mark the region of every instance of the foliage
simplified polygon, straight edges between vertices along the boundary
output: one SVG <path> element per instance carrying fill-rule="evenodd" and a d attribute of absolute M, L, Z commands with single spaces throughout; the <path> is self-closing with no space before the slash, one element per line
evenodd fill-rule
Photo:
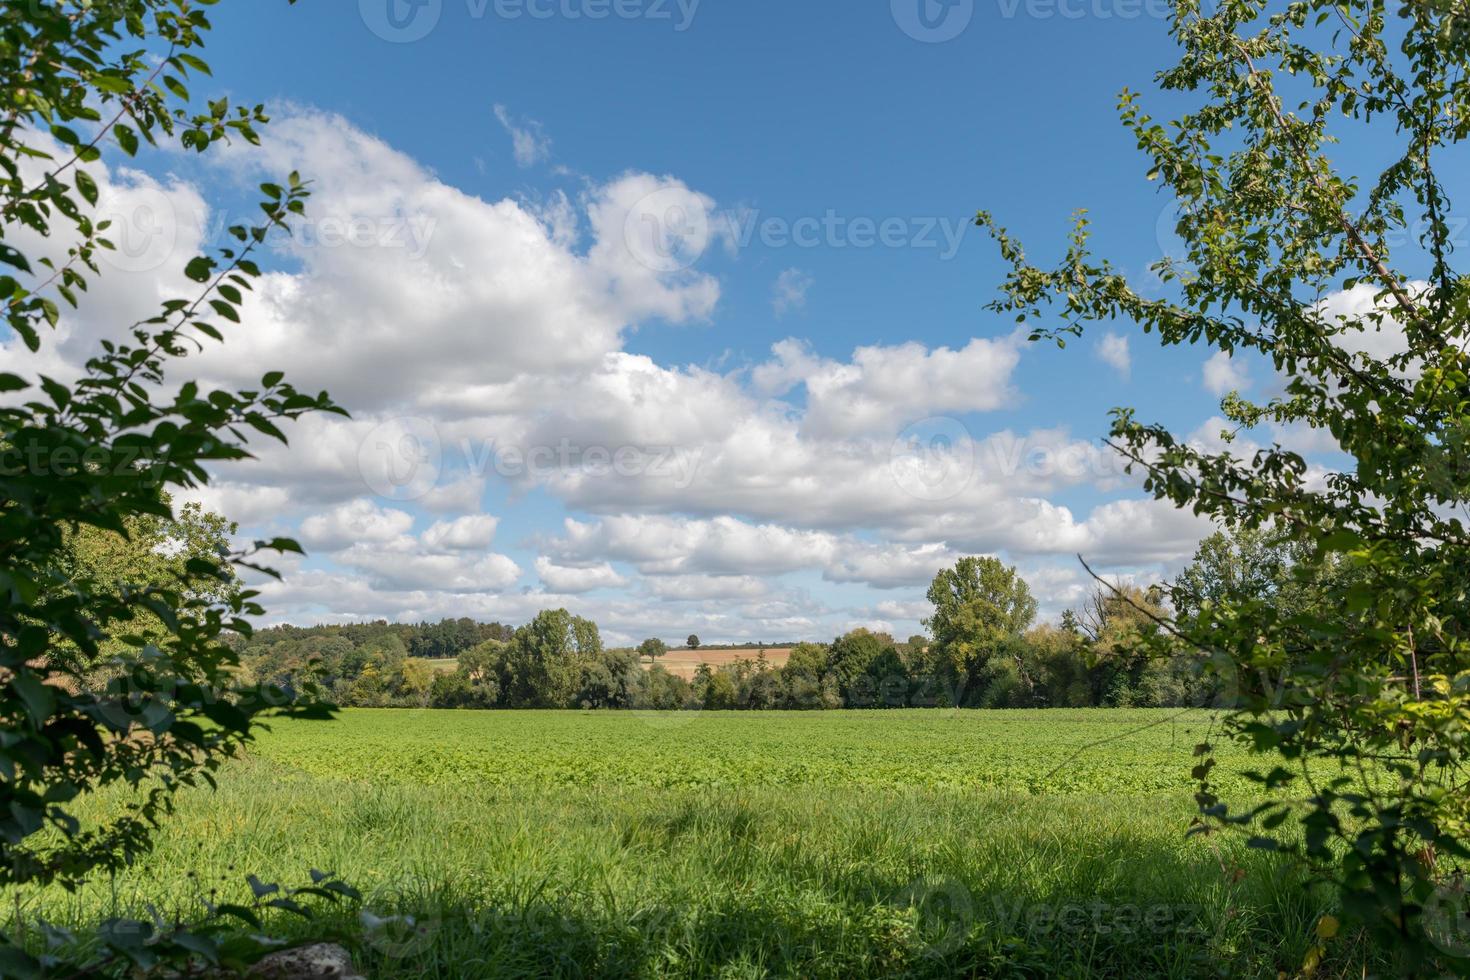
<path fill-rule="evenodd" d="M 303 396 L 272 372 L 254 390 L 204 392 L 192 381 L 168 386 L 165 374 L 192 349 L 223 337 L 259 270 L 251 258 L 272 232 L 303 212 L 307 189 L 294 174 L 286 185 L 264 185 L 261 224 L 230 228 L 231 245 L 190 261 L 184 271 L 200 291 L 164 303 L 158 315 L 133 327 L 125 341 L 105 341 L 75 382 L 0 372 L 0 441 L 8 463 L 0 472 L 0 818 L 0 882 L 59 880 L 72 885 L 94 872 L 122 867 L 142 854 L 177 789 L 205 781 L 250 738 L 260 718 L 284 712 L 321 714 L 314 704 L 294 704 L 269 686 L 235 684 L 236 655 L 223 639 L 229 631 L 248 634 L 255 593 L 234 587 L 233 569 L 263 550 L 300 550 L 290 541 L 261 542 L 242 554 L 191 553 L 177 566 L 113 561 L 123 539 L 205 520 L 192 511 L 176 517 L 166 490 L 204 484 L 209 464 L 248 458 L 248 432 L 284 440 L 277 423 L 309 412 L 338 410 L 325 395 Z M 128 156 L 163 137 L 199 153 L 230 137 L 254 143 L 263 112 L 214 101 L 201 114 L 190 111 L 186 78 L 209 71 L 197 54 L 209 25 L 200 5 L 178 0 L 124 0 L 102 4 L 73 2 L 8 5 L 0 15 L 0 197 L 0 295 L 8 325 L 34 352 L 61 316 L 59 302 L 77 307 L 108 243 L 106 223 L 92 218 L 99 185 L 89 170 L 109 144 Z M 140 795 L 92 828 L 73 816 L 71 802 L 88 791 L 122 781 Z M 113 681 L 102 691 L 89 688 L 87 669 L 121 647 Z"/>
<path fill-rule="evenodd" d="M 696 634 L 692 634 L 687 638 L 686 643 L 687 647 L 692 650 L 698 650 L 701 646 L 700 638 Z"/>
<path fill-rule="evenodd" d="M 0 946 L 0 974 L 21 980 L 66 974 L 76 968 L 75 976 L 110 977 L 155 976 L 183 967 L 191 975 L 223 971 L 241 975 L 281 943 L 263 934 L 267 918 L 283 914 L 305 921 L 315 920 L 320 909 L 345 902 L 356 904 L 363 896 L 336 875 L 312 869 L 310 884 L 289 888 L 249 875 L 244 882 L 250 897 L 239 901 L 221 901 L 216 886 L 206 899 L 191 895 L 192 904 L 197 907 L 195 918 L 167 920 L 155 907 L 137 919 L 110 917 L 81 939 L 70 930 L 42 921 L 36 929 L 39 939 L 33 947 Z M 237 884 L 232 865 L 219 882 Z"/>
<path fill-rule="evenodd" d="M 649 638 L 639 645 L 638 652 L 641 657 L 648 659 L 651 663 L 656 662 L 659 658 L 667 655 L 669 648 L 663 640 L 655 638 Z"/>
<path fill-rule="evenodd" d="M 968 557 L 937 574 L 927 593 L 935 610 L 926 624 L 933 638 L 919 654 L 919 672 L 933 677 L 942 690 L 940 703 L 955 705 L 985 703 L 1008 707 L 1017 698 L 1006 692 L 1020 684 L 1015 665 L 1009 661 L 1019 653 L 1018 641 L 1036 618 L 1037 604 L 1026 583 L 1014 569 L 993 558 Z"/>
<path fill-rule="evenodd" d="M 242 647 L 246 676 L 294 691 L 303 672 L 320 677 L 338 704 L 357 707 L 528 708 L 805 710 L 953 706 L 1010 708 L 1112 706 L 1199 706 L 1212 704 L 1219 686 L 1203 675 L 1201 658 L 1181 655 L 1163 663 L 1138 653 L 1136 639 L 1155 628 L 1133 603 L 1101 589 L 1081 612 L 1068 612 L 1073 628 L 1038 627 L 1020 634 L 988 628 L 984 616 L 950 617 L 951 642 L 966 644 L 967 671 L 959 680 L 947 667 L 940 645 L 918 635 L 899 645 L 889 636 L 859 629 L 825 644 L 801 643 L 790 648 L 786 664 L 776 667 L 761 654 L 720 665 L 703 665 L 690 682 L 655 665 L 638 669 L 650 647 L 602 650 L 595 625 L 562 610 L 548 611 L 520 632 L 493 623 L 462 634 L 511 637 L 509 642 L 489 639 L 449 660 L 425 661 L 410 656 L 422 628 L 381 623 L 347 627 L 277 628 L 260 632 Z M 1024 581 L 1013 576 L 1010 587 L 1016 595 L 1030 596 Z M 977 627 L 971 635 L 960 635 L 958 623 Z"/>
<path fill-rule="evenodd" d="M 124 519 L 125 534 L 86 525 L 67 530 L 65 547 L 55 560 L 55 568 L 62 581 L 95 581 L 104 588 L 125 581 L 137 586 L 166 589 L 183 583 L 190 595 L 215 603 L 226 602 L 240 587 L 231 567 L 223 566 L 224 576 L 191 572 L 191 563 L 202 562 L 217 568 L 220 558 L 230 555 L 229 541 L 238 528 L 219 515 L 204 511 L 198 503 L 189 503 L 167 519 L 154 514 L 133 515 Z M 75 655 L 81 652 L 58 642 L 50 655 L 52 663 L 60 663 L 69 654 L 73 655 L 68 666 L 80 674 L 87 674 L 91 688 L 105 685 L 107 663 L 131 649 L 123 641 L 110 637 L 101 641 L 96 655 L 87 659 Z M 157 616 L 145 610 L 136 615 L 129 631 L 153 642 L 167 635 L 167 629 Z"/>
<path fill-rule="evenodd" d="M 1343 570 L 1348 579 L 1330 588 L 1331 610 L 1282 604 L 1253 582 L 1217 575 L 1210 594 L 1158 634 L 1160 653 L 1177 643 L 1207 653 L 1233 708 L 1225 732 L 1264 754 L 1268 804 L 1227 803 L 1212 774 L 1213 739 L 1199 746 L 1201 830 L 1249 826 L 1256 845 L 1289 851 L 1340 886 L 1348 911 L 1400 947 L 1407 972 L 1437 954 L 1434 911 L 1463 899 L 1449 879 L 1466 858 L 1470 799 L 1462 792 L 1470 721 L 1470 665 L 1467 661 L 1467 533 L 1458 512 L 1466 500 L 1467 281 L 1454 269 L 1451 205 L 1437 170 L 1470 134 L 1470 30 L 1454 4 L 1403 4 L 1394 16 L 1379 2 L 1307 0 L 1273 12 L 1260 3 L 1231 0 L 1207 15 L 1195 0 L 1178 0 L 1170 25 L 1183 57 L 1158 77 L 1160 87 L 1192 107 L 1167 126 L 1146 113 L 1134 93 L 1123 93 L 1120 112 L 1157 178 L 1178 203 L 1183 254 L 1154 267 L 1169 295 L 1139 288 L 1090 249 L 1087 222 L 1081 217 L 1063 258 L 1052 269 L 1033 266 L 1018 242 L 982 213 L 1011 269 L 996 309 L 1013 312 L 1041 337 L 1063 342 L 1089 324 L 1121 319 L 1138 324 L 1168 345 L 1202 342 L 1230 354 L 1256 353 L 1273 364 L 1283 383 L 1267 401 L 1227 397 L 1223 414 L 1237 428 L 1310 429 L 1335 441 L 1344 462 L 1316 476 L 1300 454 L 1278 443 L 1251 453 L 1192 445 L 1122 409 L 1115 413 L 1110 442 L 1142 473 L 1151 494 L 1293 550 L 1289 587 L 1303 591 Z M 1385 169 L 1365 180 L 1339 170 L 1338 138 L 1366 139 Z M 1365 342 L 1375 334 L 1394 349 L 1384 355 Z"/>

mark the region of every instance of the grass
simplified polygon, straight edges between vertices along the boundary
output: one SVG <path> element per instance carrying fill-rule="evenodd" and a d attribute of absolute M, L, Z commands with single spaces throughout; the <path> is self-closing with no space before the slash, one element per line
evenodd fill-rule
<path fill-rule="evenodd" d="M 470 713 L 360 710 L 333 724 L 284 725 L 225 775 L 218 793 L 190 793 L 147 867 L 71 895 L 53 891 L 32 895 L 25 911 L 78 927 L 150 905 L 185 913 L 214 887 L 237 891 L 245 873 L 293 884 L 314 866 L 335 870 L 365 893 L 367 908 L 389 923 L 364 932 L 353 909 L 334 913 L 307 928 L 341 936 L 373 977 L 610 976 L 1271 976 L 1299 971 L 1327 901 L 1270 858 L 1233 840 L 1188 838 L 1190 750 L 1209 722 L 1202 714 L 1170 723 L 1164 712 L 926 712 L 656 716 L 604 713 Z M 1349 937 L 1334 941 L 1321 975 L 1360 973 L 1367 952 Z"/>

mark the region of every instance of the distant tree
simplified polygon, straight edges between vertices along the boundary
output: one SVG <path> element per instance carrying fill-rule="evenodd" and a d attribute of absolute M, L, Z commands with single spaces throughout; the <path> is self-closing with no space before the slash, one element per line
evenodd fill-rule
<path fill-rule="evenodd" d="M 541 612 L 531 623 L 517 630 L 506 652 L 506 662 L 511 686 L 505 693 L 511 707 L 571 708 L 581 685 L 583 672 L 602 652 L 600 636 L 594 623 L 573 615 L 564 609 Z"/>
<path fill-rule="evenodd" d="M 405 658 L 398 663 L 397 669 L 390 683 L 395 697 L 403 706 L 424 707 L 428 706 L 431 692 L 437 673 L 427 660 L 415 658 Z"/>
<path fill-rule="evenodd" d="M 700 638 L 695 634 L 691 634 L 686 641 L 688 648 L 692 650 L 697 650 L 700 648 L 701 644 Z"/>
<path fill-rule="evenodd" d="M 507 644 L 496 640 L 487 640 L 461 653 L 458 658 L 457 670 L 474 683 L 493 681 L 499 684 L 501 680 L 506 661 Z"/>
<path fill-rule="evenodd" d="M 960 693 L 983 681 L 988 663 L 998 656 L 1014 654 L 1014 643 L 1033 624 L 1038 606 L 1026 583 L 1014 569 L 994 558 L 961 558 L 954 568 L 939 572 L 927 592 L 935 612 L 925 623 L 933 639 L 923 660 L 923 669 L 934 671 Z M 956 697 L 975 697 L 980 693 L 974 690 Z"/>
<path fill-rule="evenodd" d="M 504 654 L 504 644 L 486 642 L 461 654 L 455 672 L 438 672 L 434 679 L 430 693 L 432 707 L 454 709 L 490 709 L 498 706 L 500 697 L 499 670 Z"/>
<path fill-rule="evenodd" d="M 884 653 L 891 650 L 897 655 L 890 637 L 860 628 L 835 639 L 831 645 L 828 655 L 828 674 L 836 679 L 844 703 L 851 707 L 872 707 L 877 695 L 873 680 L 869 673 L 870 667 Z"/>
<path fill-rule="evenodd" d="M 865 672 L 865 687 L 872 692 L 868 704 L 861 706 L 883 708 L 898 708 L 908 706 L 910 691 L 910 673 L 898 649 L 892 642 L 888 642 L 869 663 Z"/>
<path fill-rule="evenodd" d="M 801 643 L 792 648 L 786 664 L 778 670 L 782 674 L 786 695 L 785 707 L 801 710 L 824 707 L 822 684 L 828 668 L 828 647 L 813 643 Z"/>
<path fill-rule="evenodd" d="M 1079 630 L 1075 631 L 1042 624 L 1029 631 L 1025 638 L 1022 672 L 1032 691 L 1032 704 L 1037 707 L 1088 707 L 1096 704 L 1091 670 L 1087 660 L 1088 650 Z"/>
<path fill-rule="evenodd" d="M 652 664 L 668 653 L 668 646 L 663 640 L 655 638 L 649 638 L 639 646 L 638 652 L 641 657 L 645 658 Z"/>
<path fill-rule="evenodd" d="M 1331 615 L 1336 604 L 1333 594 L 1349 585 L 1350 572 L 1340 556 L 1330 555 L 1321 561 L 1314 560 L 1314 546 L 1268 527 L 1231 529 L 1216 532 L 1200 543 L 1193 559 L 1166 589 L 1172 606 L 1181 619 L 1196 619 L 1206 607 L 1218 608 L 1237 599 L 1248 598 L 1272 603 L 1282 616 L 1303 615 Z"/>
<path fill-rule="evenodd" d="M 230 538 L 238 528 L 219 515 L 204 511 L 198 503 L 188 503 L 169 517 L 152 514 L 132 515 L 123 521 L 122 531 L 82 525 L 67 530 L 65 551 L 59 556 L 54 567 L 68 581 L 95 581 L 114 595 L 120 587 L 169 589 L 183 585 L 192 599 L 212 604 L 225 603 L 241 589 L 233 568 L 227 565 L 217 572 L 201 573 L 201 563 L 218 569 L 220 560 L 230 554 Z M 133 648 L 118 637 L 103 638 L 95 651 L 83 657 L 75 644 L 60 642 L 51 654 L 53 667 L 89 673 Z M 169 635 L 169 629 L 154 611 L 144 608 L 137 612 L 125 632 L 157 643 Z M 94 687 L 116 672 L 93 676 Z M 173 504 L 169 495 L 163 495 L 164 503 Z"/>
<path fill-rule="evenodd" d="M 683 678 L 669 672 L 656 663 L 643 674 L 641 687 L 633 706 L 645 710 L 675 710 L 689 707 L 692 700 L 692 691 L 690 683 Z"/>
<path fill-rule="evenodd" d="M 578 690 L 574 699 L 575 706 L 591 709 L 618 709 L 633 707 L 643 682 L 643 671 L 640 666 L 638 654 L 633 650 L 605 650 L 583 665 Z"/>
<path fill-rule="evenodd" d="M 705 684 L 702 697 L 703 705 L 708 710 L 728 710 L 736 707 L 738 688 L 729 671 L 721 669 L 712 673 Z"/>

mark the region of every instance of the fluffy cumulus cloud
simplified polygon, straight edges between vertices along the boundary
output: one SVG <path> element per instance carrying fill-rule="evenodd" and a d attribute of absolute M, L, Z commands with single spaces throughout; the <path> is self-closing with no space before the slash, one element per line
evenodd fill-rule
<path fill-rule="evenodd" d="M 253 385 L 267 370 L 286 369 L 298 387 L 329 390 L 353 417 L 312 417 L 292 426 L 290 447 L 259 443 L 256 460 L 219 468 L 214 484 L 187 495 L 240 520 L 243 534 L 294 534 L 313 550 L 311 561 L 285 563 L 286 581 L 260 584 L 278 619 L 315 620 L 456 615 L 520 622 L 544 607 L 565 604 L 599 620 L 615 638 L 698 632 L 707 638 L 817 638 L 850 623 L 881 623 L 906 633 L 918 630 L 925 584 L 962 554 L 1000 554 L 1045 580 L 1037 590 L 1072 595 L 1078 553 L 1125 574 L 1157 574 L 1190 553 L 1204 528 L 1197 519 L 1142 499 L 1108 450 L 1063 428 L 1016 428 L 1025 335 L 1004 330 L 947 345 L 871 343 L 843 348 L 785 339 L 741 367 L 668 363 L 628 348 L 634 332 L 708 326 L 719 313 L 722 281 L 707 269 L 727 234 L 717 202 L 673 176 L 631 172 L 538 199 L 484 199 L 449 185 L 408 155 L 337 116 L 300 109 L 278 116 L 259 152 L 222 152 L 214 175 L 226 186 L 298 169 L 315 180 L 305 220 L 294 237 L 281 239 L 226 346 L 208 345 L 187 366 L 206 385 Z M 234 218 L 207 208 L 214 195 L 175 180 L 121 170 L 102 173 L 103 204 L 127 236 L 127 250 L 96 284 L 82 313 L 67 315 L 39 357 L 0 339 L 4 368 L 66 375 L 123 316 L 134 318 L 190 288 L 176 271 Z M 550 145 L 537 125 L 496 108 L 523 166 L 544 161 Z M 777 314 L 800 308 L 813 279 L 791 268 L 778 276 L 772 301 Z M 1106 337 L 1097 355 L 1125 376 L 1132 362 L 1125 337 Z M 1212 361 L 1205 378 L 1213 390 L 1234 367 Z"/>
<path fill-rule="evenodd" d="M 1203 370 L 1203 382 L 1206 390 L 1217 396 L 1223 396 L 1233 391 L 1244 391 L 1250 387 L 1249 373 L 1243 362 L 1233 357 L 1228 352 L 1220 351 L 1211 356 L 1205 363 Z"/>
<path fill-rule="evenodd" d="M 1003 408 L 1018 399 L 1010 379 L 1021 358 L 1022 337 L 1017 334 L 994 339 L 976 338 L 959 351 L 944 347 L 930 349 L 916 342 L 890 347 L 859 347 L 846 362 L 819 357 L 799 341 L 789 340 L 775 346 L 772 360 L 758 367 L 752 376 L 757 388 L 771 394 L 784 394 L 801 385 L 805 388 L 807 407 L 803 429 L 814 436 L 848 436 L 871 433 L 892 435 L 906 424 L 935 414 L 983 412 Z"/>
<path fill-rule="evenodd" d="M 1119 334 L 1109 333 L 1100 340 L 1096 348 L 1096 355 L 1104 363 L 1112 368 L 1121 379 L 1126 380 L 1130 377 L 1132 364 L 1129 339 Z"/>
<path fill-rule="evenodd" d="M 617 572 L 608 562 L 579 566 L 558 564 L 543 556 L 536 561 L 536 572 L 549 592 L 578 595 L 600 589 L 619 587 L 627 584 L 628 580 Z"/>
<path fill-rule="evenodd" d="M 311 547 L 330 551 L 345 548 L 354 544 L 384 544 L 398 539 L 414 526 L 414 517 L 403 511 L 383 508 L 368 500 L 357 500 L 328 509 L 307 518 L 301 524 L 302 541 Z"/>

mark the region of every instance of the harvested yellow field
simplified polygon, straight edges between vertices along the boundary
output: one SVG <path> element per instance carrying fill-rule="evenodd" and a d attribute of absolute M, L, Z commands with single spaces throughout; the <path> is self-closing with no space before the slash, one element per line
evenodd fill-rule
<path fill-rule="evenodd" d="M 736 649 L 708 649 L 692 650 L 684 648 L 670 650 L 666 656 L 659 658 L 658 663 L 671 673 L 692 680 L 700 664 L 709 664 L 712 668 L 734 663 L 738 660 L 755 661 L 763 651 L 772 668 L 784 666 L 790 657 L 791 647 L 756 648 Z"/>

